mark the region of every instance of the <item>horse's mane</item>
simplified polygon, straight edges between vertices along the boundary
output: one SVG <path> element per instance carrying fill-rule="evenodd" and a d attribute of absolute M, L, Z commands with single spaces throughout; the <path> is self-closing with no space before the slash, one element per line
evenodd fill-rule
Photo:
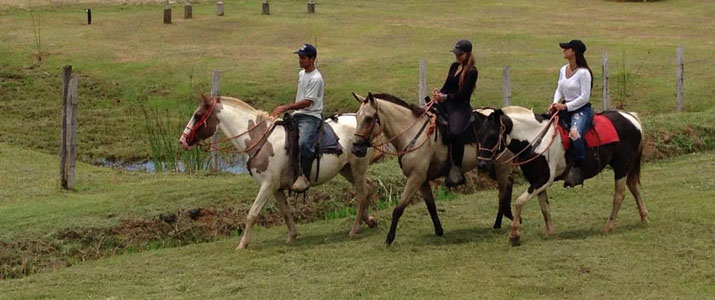
<path fill-rule="evenodd" d="M 225 96 L 221 96 L 220 99 L 221 103 L 225 105 L 227 104 L 232 107 L 241 110 L 249 111 L 250 112 L 267 117 L 268 113 L 264 111 L 255 108 L 241 100 L 236 98 Z"/>
<path fill-rule="evenodd" d="M 424 111 L 423 108 L 417 105 L 408 103 L 405 101 L 393 95 L 385 93 L 381 93 L 377 94 L 373 94 L 373 97 L 392 103 L 406 108 L 410 110 L 415 117 L 418 117 L 422 115 Z"/>
<path fill-rule="evenodd" d="M 549 119 L 550 115 L 545 114 L 540 114 L 535 112 L 531 109 L 519 106 L 508 106 L 501 109 L 504 113 L 509 115 L 513 117 L 519 116 L 524 118 L 529 119 L 529 117 L 533 117 L 536 121 L 540 123 L 544 121 Z"/>

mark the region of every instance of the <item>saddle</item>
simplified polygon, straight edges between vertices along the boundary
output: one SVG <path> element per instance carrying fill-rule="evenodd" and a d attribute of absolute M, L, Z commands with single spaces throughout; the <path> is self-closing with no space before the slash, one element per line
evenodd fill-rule
<path fill-rule="evenodd" d="M 594 114 L 593 123 L 591 127 L 584 136 L 587 148 L 592 148 L 620 141 L 618 134 L 610 119 L 603 115 L 603 113 Z M 570 120 L 566 114 L 559 113 L 559 126 L 556 127 L 561 136 L 563 146 L 566 151 L 570 148 L 571 140 L 569 136 L 570 124 Z"/>
<path fill-rule="evenodd" d="M 314 143 L 315 155 L 314 159 L 317 160 L 317 170 L 315 173 L 315 178 L 318 178 L 320 169 L 320 161 L 323 154 L 334 154 L 339 155 L 343 153 L 343 149 L 339 142 L 339 138 L 331 126 L 327 121 L 330 120 L 337 122 L 337 115 L 333 115 L 322 121 L 318 131 L 317 136 Z M 300 155 L 299 142 L 299 130 L 291 114 L 285 114 L 282 122 L 278 123 L 284 126 L 286 133 L 285 148 L 289 157 L 289 163 L 292 173 L 292 179 L 294 180 L 300 176 L 300 168 L 299 159 Z"/>

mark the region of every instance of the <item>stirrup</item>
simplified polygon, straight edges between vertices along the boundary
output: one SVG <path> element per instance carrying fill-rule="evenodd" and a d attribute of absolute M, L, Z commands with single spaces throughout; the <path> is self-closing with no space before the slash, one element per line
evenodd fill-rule
<path fill-rule="evenodd" d="M 298 193 L 302 193 L 306 191 L 310 186 L 310 184 L 308 180 L 305 175 L 300 175 L 295 181 L 292 185 L 291 187 L 291 191 Z"/>

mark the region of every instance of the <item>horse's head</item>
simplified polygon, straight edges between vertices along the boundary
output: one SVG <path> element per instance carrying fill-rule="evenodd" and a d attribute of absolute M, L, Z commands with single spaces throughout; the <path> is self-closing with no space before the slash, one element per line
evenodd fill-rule
<path fill-rule="evenodd" d="M 368 147 L 370 147 L 375 136 L 379 135 L 381 126 L 378 114 L 377 103 L 370 92 L 366 98 L 353 93 L 353 95 L 357 101 L 361 103 L 360 109 L 357 111 L 356 116 L 357 124 L 353 139 L 352 153 L 358 157 L 363 157 L 367 154 Z"/>
<path fill-rule="evenodd" d="M 195 111 L 184 130 L 179 140 L 183 148 L 187 150 L 194 148 L 197 143 L 213 135 L 217 130 L 219 121 L 216 115 L 221 109 L 222 105 L 219 97 L 209 97 L 202 94 L 202 103 Z"/>
<path fill-rule="evenodd" d="M 500 153 L 506 150 L 507 140 L 507 136 L 511 131 L 513 125 L 509 117 L 505 115 L 501 109 L 498 109 L 491 113 L 482 124 L 477 133 L 478 149 L 478 156 L 479 160 L 478 167 L 484 169 L 492 168 L 491 167 L 492 160 Z"/>

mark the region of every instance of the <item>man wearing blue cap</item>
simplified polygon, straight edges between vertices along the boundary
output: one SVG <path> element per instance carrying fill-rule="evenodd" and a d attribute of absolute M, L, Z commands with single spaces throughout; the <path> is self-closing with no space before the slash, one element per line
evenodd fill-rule
<path fill-rule="evenodd" d="M 299 73 L 298 86 L 295 99 L 295 103 L 280 105 L 273 110 L 270 116 L 278 116 L 289 110 L 294 110 L 293 117 L 298 127 L 299 135 L 300 159 L 300 166 L 302 170 L 302 175 L 297 178 L 290 189 L 296 192 L 302 192 L 308 189 L 310 185 L 309 181 L 313 160 L 315 156 L 314 144 L 322 118 L 323 106 L 324 84 L 322 76 L 315 66 L 315 60 L 317 56 L 317 50 L 312 44 L 303 44 L 300 49 L 293 52 L 299 56 L 299 64 L 302 69 Z"/>

